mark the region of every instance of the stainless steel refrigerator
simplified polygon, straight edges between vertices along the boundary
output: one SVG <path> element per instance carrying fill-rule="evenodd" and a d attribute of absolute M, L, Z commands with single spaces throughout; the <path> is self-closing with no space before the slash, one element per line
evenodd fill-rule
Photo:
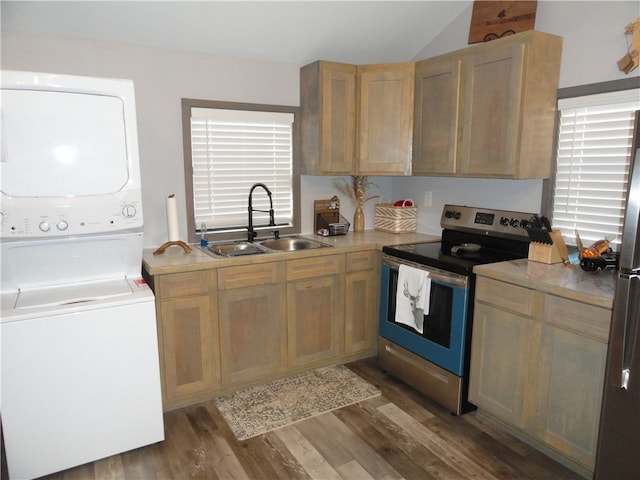
<path fill-rule="evenodd" d="M 594 478 L 598 480 L 607 480 L 640 479 L 640 261 L 640 236 L 638 230 L 640 218 L 640 190 L 639 115 L 637 114 L 630 169 L 629 188 L 613 308 L 597 452 Z"/>

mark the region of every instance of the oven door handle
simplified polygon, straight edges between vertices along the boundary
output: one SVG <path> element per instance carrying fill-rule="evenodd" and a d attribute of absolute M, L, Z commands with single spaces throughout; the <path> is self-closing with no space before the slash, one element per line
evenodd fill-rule
<path fill-rule="evenodd" d="M 410 261 L 400 260 L 383 253 L 382 259 L 383 263 L 394 269 L 398 270 L 401 264 L 427 272 L 430 279 L 446 284 L 455 286 L 464 289 L 468 288 L 469 277 L 465 275 L 461 275 L 449 272 L 439 269 L 422 265 Z"/>

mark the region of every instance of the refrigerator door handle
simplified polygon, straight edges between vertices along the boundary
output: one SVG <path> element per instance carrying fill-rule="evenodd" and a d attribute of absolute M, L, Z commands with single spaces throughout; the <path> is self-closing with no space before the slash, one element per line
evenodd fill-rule
<path fill-rule="evenodd" d="M 630 368 L 636 343 L 634 340 L 638 334 L 638 325 L 640 321 L 640 314 L 637 301 L 631 300 L 638 298 L 638 284 L 640 280 L 640 274 L 625 274 L 621 273 L 618 278 L 617 290 L 614 303 L 609 347 L 612 351 L 610 367 L 612 385 L 618 388 L 627 389 L 631 373 Z"/>

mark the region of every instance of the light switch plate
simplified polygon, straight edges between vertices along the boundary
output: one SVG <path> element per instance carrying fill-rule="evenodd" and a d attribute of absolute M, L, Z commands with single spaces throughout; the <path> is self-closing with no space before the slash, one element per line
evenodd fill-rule
<path fill-rule="evenodd" d="M 432 191 L 425 191 L 424 194 L 424 198 L 423 205 L 426 207 L 432 206 Z"/>

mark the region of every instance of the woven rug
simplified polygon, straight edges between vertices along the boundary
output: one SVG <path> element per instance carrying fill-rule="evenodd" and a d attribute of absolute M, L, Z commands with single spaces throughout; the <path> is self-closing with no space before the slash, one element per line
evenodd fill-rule
<path fill-rule="evenodd" d="M 284 426 L 380 395 L 380 391 L 343 365 L 322 368 L 251 387 L 218 397 L 213 400 L 238 440 L 244 440 Z"/>

